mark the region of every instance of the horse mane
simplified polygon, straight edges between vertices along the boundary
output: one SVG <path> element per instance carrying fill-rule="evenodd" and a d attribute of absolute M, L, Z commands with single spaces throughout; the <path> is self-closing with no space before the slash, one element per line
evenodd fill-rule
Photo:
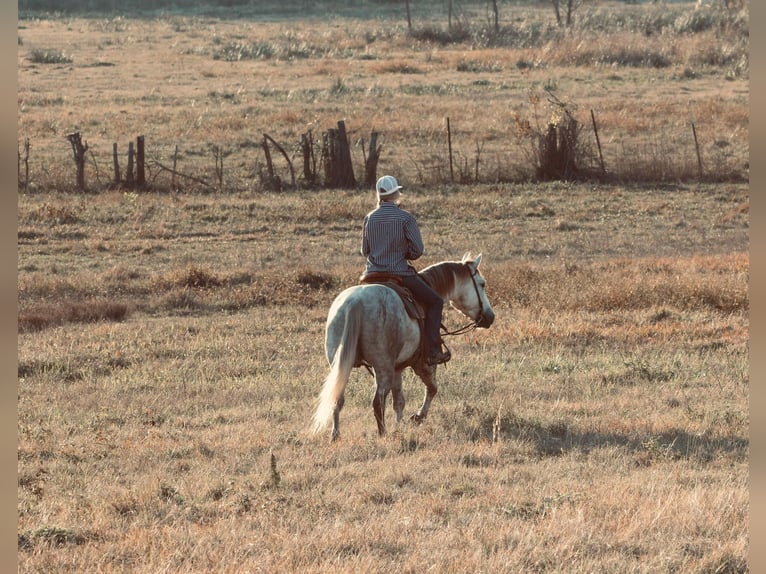
<path fill-rule="evenodd" d="M 455 287 L 457 278 L 469 273 L 467 266 L 461 262 L 448 261 L 432 265 L 420 271 L 421 277 L 440 295 L 444 297 L 453 291 Z"/>

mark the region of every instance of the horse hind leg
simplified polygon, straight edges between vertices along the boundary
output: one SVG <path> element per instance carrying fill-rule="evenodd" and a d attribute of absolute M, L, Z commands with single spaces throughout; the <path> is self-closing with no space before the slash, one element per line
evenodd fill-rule
<path fill-rule="evenodd" d="M 381 372 L 375 371 L 376 389 L 372 404 L 378 429 L 379 435 L 383 436 L 386 432 L 385 415 L 386 401 L 390 391 L 395 387 L 394 382 L 396 378 L 395 373 Z"/>
<path fill-rule="evenodd" d="M 339 418 L 340 412 L 344 404 L 344 394 L 341 394 L 337 401 L 337 402 L 333 411 L 333 425 L 331 433 L 331 441 L 334 441 L 338 439 L 340 435 L 339 424 Z"/>
<path fill-rule="evenodd" d="M 374 413 L 378 429 L 379 436 L 385 435 L 385 404 L 388 393 L 388 391 L 378 387 L 375 392 L 372 403 Z"/>

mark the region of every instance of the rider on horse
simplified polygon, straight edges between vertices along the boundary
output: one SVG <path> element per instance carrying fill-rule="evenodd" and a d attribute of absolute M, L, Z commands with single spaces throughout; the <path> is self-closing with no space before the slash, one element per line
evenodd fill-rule
<path fill-rule="evenodd" d="M 426 362 L 430 365 L 445 363 L 450 359 L 450 353 L 442 350 L 439 330 L 441 323 L 444 300 L 418 274 L 409 261 L 418 259 L 424 253 L 424 246 L 418 226 L 413 215 L 399 206 L 402 188 L 393 176 L 386 175 L 378 179 L 376 186 L 378 207 L 364 217 L 361 252 L 366 258 L 365 274 L 382 273 L 399 276 L 403 284 L 426 309 L 424 327 L 427 346 Z"/>

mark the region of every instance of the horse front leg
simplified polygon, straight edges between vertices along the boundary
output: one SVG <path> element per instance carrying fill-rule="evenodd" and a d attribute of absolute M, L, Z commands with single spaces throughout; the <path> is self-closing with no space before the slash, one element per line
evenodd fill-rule
<path fill-rule="evenodd" d="M 411 416 L 411 420 L 419 425 L 427 417 L 432 400 L 437 393 L 437 388 L 435 381 L 436 365 L 431 366 L 425 365 L 420 365 L 413 370 L 423 382 L 426 388 L 423 402 L 420 409 L 416 413 Z"/>

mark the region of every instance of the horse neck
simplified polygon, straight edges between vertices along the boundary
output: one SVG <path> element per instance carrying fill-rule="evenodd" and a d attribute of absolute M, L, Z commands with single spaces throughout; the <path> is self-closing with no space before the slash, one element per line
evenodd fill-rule
<path fill-rule="evenodd" d="M 423 278 L 443 299 L 448 300 L 453 299 L 457 284 L 460 271 L 462 264 L 454 262 L 442 262 L 423 269 L 420 274 Z"/>

